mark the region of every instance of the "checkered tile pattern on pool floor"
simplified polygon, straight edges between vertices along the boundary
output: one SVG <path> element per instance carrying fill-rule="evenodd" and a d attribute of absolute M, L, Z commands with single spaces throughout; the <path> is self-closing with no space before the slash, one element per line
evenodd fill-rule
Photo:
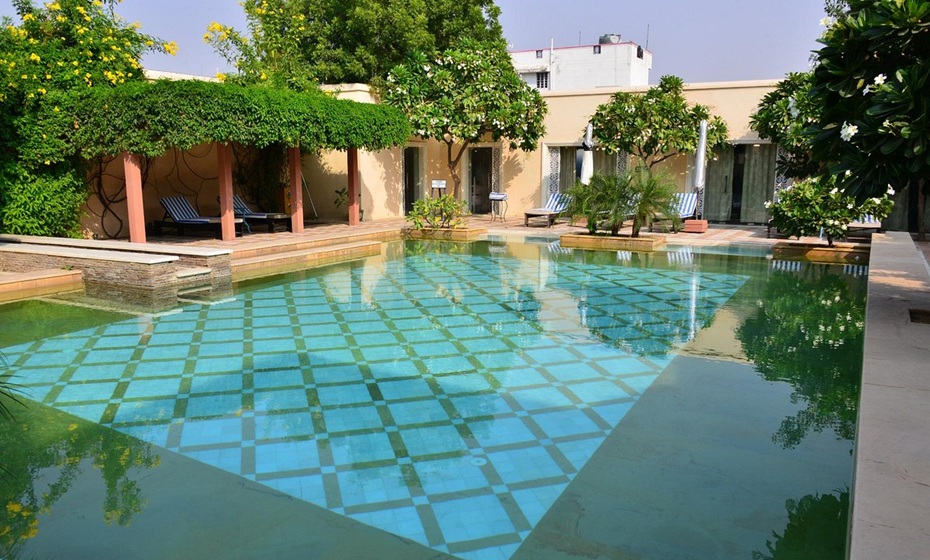
<path fill-rule="evenodd" d="M 353 265 L 332 266 L 288 283 L 260 285 L 223 304 L 189 306 L 174 314 L 150 316 L 5 349 L 18 382 L 26 385 L 33 399 L 255 481 L 365 523 L 464 558 L 508 558 L 676 352 L 746 280 L 740 276 L 577 263 L 566 260 L 523 261 L 505 256 L 430 254 L 383 262 L 380 267 Z"/>

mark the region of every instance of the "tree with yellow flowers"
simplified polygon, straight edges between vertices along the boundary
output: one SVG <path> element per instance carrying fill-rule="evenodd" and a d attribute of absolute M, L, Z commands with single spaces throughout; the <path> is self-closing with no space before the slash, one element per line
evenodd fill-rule
<path fill-rule="evenodd" d="M 31 0 L 12 0 L 21 23 L 4 17 L 0 23 L 0 168 L 0 231 L 25 234 L 66 236 L 77 234 L 80 219 L 79 208 L 86 201 L 85 174 L 80 160 L 49 164 L 30 153 L 31 147 L 41 148 L 44 133 L 36 124 L 34 116 L 44 104 L 52 103 L 57 93 L 82 88 L 115 86 L 130 81 L 144 79 L 140 59 L 147 50 L 175 54 L 178 46 L 141 33 L 139 23 L 127 23 L 113 11 L 119 0 L 57 0 L 36 7 Z"/>

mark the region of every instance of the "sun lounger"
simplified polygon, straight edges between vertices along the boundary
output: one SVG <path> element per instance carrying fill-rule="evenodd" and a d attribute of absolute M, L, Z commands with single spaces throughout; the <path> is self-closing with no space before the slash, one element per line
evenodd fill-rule
<path fill-rule="evenodd" d="M 684 193 L 676 193 L 676 209 L 679 221 L 695 217 L 697 202 L 697 193 L 693 192 L 688 192 Z M 675 220 L 672 223 L 672 231 L 677 234 L 677 226 Z M 668 217 L 656 219 L 656 222 L 661 221 L 667 221 Z M 652 232 L 655 222 L 649 226 Z"/>
<path fill-rule="evenodd" d="M 547 222 L 547 227 L 551 227 L 557 218 L 567 207 L 571 199 L 570 195 L 558 193 L 552 193 L 545 206 L 540 208 L 536 208 L 525 211 L 525 226 L 529 227 L 529 222 L 530 218 L 546 218 Z"/>
<path fill-rule="evenodd" d="M 164 227 L 174 228 L 179 235 L 183 235 L 185 228 L 211 229 L 220 238 L 222 234 L 222 223 L 220 217 L 212 217 L 200 216 L 187 199 L 182 196 L 160 198 L 160 202 L 166 211 L 164 218 L 154 222 L 156 235 L 161 235 Z M 236 217 L 235 222 L 237 235 L 242 235 L 243 219 Z"/>
<path fill-rule="evenodd" d="M 244 199 L 237 194 L 234 194 L 233 199 L 234 214 L 237 218 L 241 218 L 249 222 L 261 221 L 266 223 L 268 227 L 268 231 L 272 233 L 276 231 L 276 224 L 280 222 L 284 224 L 287 231 L 292 231 L 291 215 L 280 213 L 256 212 L 248 205 Z"/>

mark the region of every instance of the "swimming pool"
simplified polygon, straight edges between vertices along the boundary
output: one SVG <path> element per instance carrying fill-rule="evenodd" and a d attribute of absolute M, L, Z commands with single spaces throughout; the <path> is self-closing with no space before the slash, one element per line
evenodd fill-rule
<path fill-rule="evenodd" d="M 792 539 L 788 519 L 826 517 L 848 497 L 864 301 L 862 271 L 822 266 L 782 267 L 768 260 L 679 250 L 652 255 L 570 252 L 551 244 L 497 242 L 462 245 L 418 243 L 390 245 L 380 257 L 240 285 L 231 301 L 187 306 L 162 315 L 98 316 L 93 325 L 0 344 L 15 378 L 39 405 L 28 414 L 49 433 L 40 443 L 18 434 L 14 445 L 31 450 L 13 463 L 34 474 L 7 497 L 7 522 L 23 551 L 36 555 L 115 557 L 128 546 L 137 557 L 433 557 L 439 552 L 474 559 L 634 554 L 647 558 L 701 557 L 746 558 Z M 0 320 L 11 325 L 18 311 L 8 307 Z"/>

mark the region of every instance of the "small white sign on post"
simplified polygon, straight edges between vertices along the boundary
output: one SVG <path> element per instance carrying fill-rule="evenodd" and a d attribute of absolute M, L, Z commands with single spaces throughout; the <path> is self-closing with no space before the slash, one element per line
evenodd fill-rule
<path fill-rule="evenodd" d="M 446 180 L 431 180 L 431 196 L 441 196 L 445 192 L 446 186 Z"/>

